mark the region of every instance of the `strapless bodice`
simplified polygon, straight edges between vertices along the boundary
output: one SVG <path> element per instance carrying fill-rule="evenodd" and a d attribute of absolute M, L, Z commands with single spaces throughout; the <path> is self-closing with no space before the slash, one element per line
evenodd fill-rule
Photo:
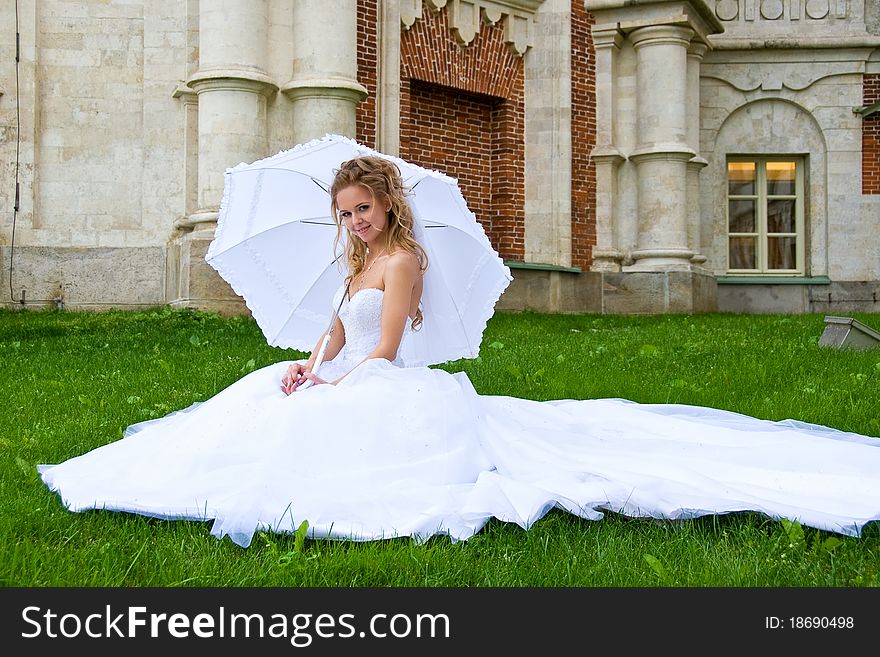
<path fill-rule="evenodd" d="M 342 303 L 339 316 L 345 331 L 345 345 L 342 352 L 335 358 L 337 362 L 341 359 L 358 363 L 368 356 L 376 347 L 381 336 L 381 320 L 384 290 L 369 287 L 358 291 L 350 299 L 346 298 Z M 334 299 L 334 307 L 338 307 L 345 288 L 339 288 Z M 402 338 L 405 339 L 409 331 L 408 321 Z M 403 365 L 399 357 L 392 362 L 396 365 Z"/>

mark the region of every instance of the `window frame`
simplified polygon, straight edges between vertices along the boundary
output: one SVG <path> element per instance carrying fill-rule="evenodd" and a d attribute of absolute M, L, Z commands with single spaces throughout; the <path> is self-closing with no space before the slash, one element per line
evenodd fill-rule
<path fill-rule="evenodd" d="M 763 276 L 786 277 L 806 275 L 806 252 L 805 207 L 806 203 L 805 184 L 806 157 L 802 155 L 786 154 L 762 155 L 728 155 L 725 162 L 725 208 L 724 212 L 726 244 L 725 259 L 727 275 L 747 277 L 752 276 Z M 795 166 L 795 193 L 787 195 L 767 193 L 767 162 L 793 162 Z M 795 215 L 794 232 L 782 233 L 768 233 L 768 207 L 771 200 L 794 199 Z M 768 265 L 769 239 L 776 237 L 795 237 L 795 269 L 770 269 Z M 756 205 L 756 230 L 752 232 L 730 232 L 730 209 L 732 200 L 754 200 Z M 730 249 L 731 237 L 752 237 L 756 238 L 756 269 L 736 269 L 731 267 Z M 729 163 L 746 162 L 755 164 L 755 194 L 730 194 L 730 184 Z"/>

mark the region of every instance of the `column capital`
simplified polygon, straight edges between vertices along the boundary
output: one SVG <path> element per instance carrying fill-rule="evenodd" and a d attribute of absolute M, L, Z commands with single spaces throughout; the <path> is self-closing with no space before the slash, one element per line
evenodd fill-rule
<path fill-rule="evenodd" d="M 597 24 L 617 23 L 622 31 L 627 34 L 642 27 L 650 26 L 679 25 L 691 27 L 700 41 L 707 41 L 708 36 L 724 32 L 724 26 L 716 16 L 714 10 L 715 0 L 581 0 L 586 8 L 593 16 Z"/>
<path fill-rule="evenodd" d="M 606 48 L 614 48 L 619 49 L 623 43 L 624 35 L 621 31 L 616 23 L 610 24 L 596 24 L 591 29 L 594 47 L 595 49 Z"/>
<path fill-rule="evenodd" d="M 708 45 L 701 41 L 696 40 L 692 40 L 688 49 L 688 56 L 696 58 L 702 60 L 704 56 L 709 49 Z"/>
<path fill-rule="evenodd" d="M 187 80 L 186 85 L 198 94 L 208 91 L 221 90 L 248 91 L 268 96 L 278 91 L 278 85 L 266 74 L 258 69 L 242 68 L 210 68 L 208 69 L 201 69 Z"/>
<path fill-rule="evenodd" d="M 697 154 L 690 147 L 682 143 L 670 142 L 668 143 L 653 143 L 649 145 L 638 148 L 629 154 L 629 159 L 634 162 L 639 163 L 649 161 L 665 161 L 688 162 L 695 158 Z"/>
<path fill-rule="evenodd" d="M 308 98 L 331 98 L 350 102 L 355 104 L 364 100 L 368 94 L 366 87 L 356 81 L 345 78 L 313 78 L 292 80 L 282 86 L 280 91 L 293 100 Z"/>
<path fill-rule="evenodd" d="M 629 33 L 629 37 L 636 50 L 649 45 L 678 45 L 685 48 L 689 47 L 691 40 L 695 35 L 695 31 L 686 25 L 668 25 L 651 25 L 638 28 Z"/>
<path fill-rule="evenodd" d="M 212 208 L 200 208 L 191 214 L 180 217 L 174 222 L 174 229 L 184 232 L 213 231 L 216 227 L 219 216 L 219 208 Z"/>
<path fill-rule="evenodd" d="M 627 159 L 616 147 L 607 145 L 597 145 L 591 152 L 591 158 L 598 164 L 603 164 L 608 163 L 615 164 L 619 164 Z"/>

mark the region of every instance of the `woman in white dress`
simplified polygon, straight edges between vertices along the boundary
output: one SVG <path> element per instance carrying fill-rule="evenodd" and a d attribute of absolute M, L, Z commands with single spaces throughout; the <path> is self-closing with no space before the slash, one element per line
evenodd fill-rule
<path fill-rule="evenodd" d="M 332 206 L 341 230 L 348 230 L 347 253 L 350 275 L 332 303 L 340 309 L 322 365 L 314 372 L 317 345 L 309 361 L 279 363 L 253 372 L 205 402 L 176 413 L 129 427 L 124 438 L 57 465 L 39 465 L 41 477 L 70 510 L 109 509 L 172 519 L 214 520 L 211 533 L 247 547 L 257 530 L 293 532 L 307 520 L 309 537 L 367 540 L 409 536 L 421 541 L 439 533 L 461 541 L 475 534 L 492 516 L 527 528 L 555 506 L 588 519 L 601 519 L 603 511 L 676 520 L 739 511 L 753 511 L 856 537 L 867 523 L 880 519 L 880 440 L 795 421 L 771 422 L 716 409 L 681 405 L 646 405 L 611 399 L 538 402 L 510 397 L 477 395 L 466 376 L 424 367 L 406 367 L 397 354 L 410 332 L 419 329 L 423 271 L 430 265 L 413 237 L 412 218 L 397 168 L 382 157 L 360 157 L 341 165 L 331 190 Z"/>

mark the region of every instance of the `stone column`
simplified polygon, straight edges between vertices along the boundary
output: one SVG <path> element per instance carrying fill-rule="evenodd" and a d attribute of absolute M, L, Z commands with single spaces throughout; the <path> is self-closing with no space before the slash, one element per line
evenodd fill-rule
<path fill-rule="evenodd" d="M 293 102 L 293 138 L 297 144 L 332 133 L 354 138 L 356 134 L 356 107 L 367 95 L 367 89 L 357 82 L 357 3 L 353 0 L 297 0 L 293 4 L 293 78 L 282 86 L 282 90 Z"/>
<path fill-rule="evenodd" d="M 198 171 L 198 211 L 189 217 L 191 225 L 215 222 L 223 190 L 225 169 L 244 161 L 250 161 L 267 156 L 266 100 L 277 88 L 265 71 L 268 39 L 268 9 L 266 0 L 217 0 L 199 3 L 199 69 L 187 82 L 198 96 L 199 115 L 198 120 L 199 160 Z"/>
<path fill-rule="evenodd" d="M 708 47 L 705 43 L 695 40 L 690 43 L 687 58 L 687 144 L 698 154 L 687 163 L 687 188 L 688 210 L 687 226 L 688 246 L 695 252 L 690 261 L 698 266 L 707 260 L 706 256 L 701 253 L 700 179 L 700 173 L 709 162 L 700 155 L 700 66 Z"/>
<path fill-rule="evenodd" d="M 540 11 L 541 30 L 536 29 L 533 44 L 524 55 L 524 151 L 525 158 L 524 257 L 526 262 L 571 267 L 572 243 L 571 219 L 572 203 L 571 84 L 571 0 L 546 0 Z M 557 273 L 545 274 L 552 279 Z"/>
<path fill-rule="evenodd" d="M 242 302 L 203 259 L 213 236 L 223 192 L 225 170 L 242 162 L 249 162 L 269 155 L 267 133 L 267 97 L 278 90 L 266 72 L 269 26 L 267 0 L 214 0 L 199 3 L 199 68 L 186 83 L 198 97 L 198 153 L 196 209 L 175 223 L 176 232 L 169 246 L 168 273 L 170 283 L 168 287 L 171 304 L 220 311 L 238 312 L 243 308 Z"/>
<path fill-rule="evenodd" d="M 382 1 L 379 5 L 379 17 L 378 36 L 379 46 L 378 67 L 378 85 L 376 101 L 377 117 L 376 148 L 383 153 L 396 156 L 400 155 L 400 115 L 401 65 L 400 61 L 401 19 L 401 8 L 399 2 Z"/>
<path fill-rule="evenodd" d="M 637 53 L 638 103 L 638 146 L 629 157 L 636 163 L 638 175 L 638 213 L 639 231 L 637 248 L 632 255 L 635 262 L 628 270 L 643 271 L 689 269 L 693 252 L 688 246 L 688 217 L 687 176 L 688 162 L 697 155 L 687 142 L 687 53 L 694 31 L 689 27 L 677 25 L 654 25 L 634 30 L 629 36 Z"/>
<path fill-rule="evenodd" d="M 617 148 L 618 139 L 616 122 L 617 60 L 623 37 L 616 25 L 594 25 L 592 32 L 595 50 L 596 82 L 596 145 L 591 154 L 596 167 L 596 245 L 592 253 L 591 271 L 617 272 L 621 269 L 622 254 L 618 245 L 617 229 L 618 223 L 617 183 L 619 166 L 625 159 Z"/>

